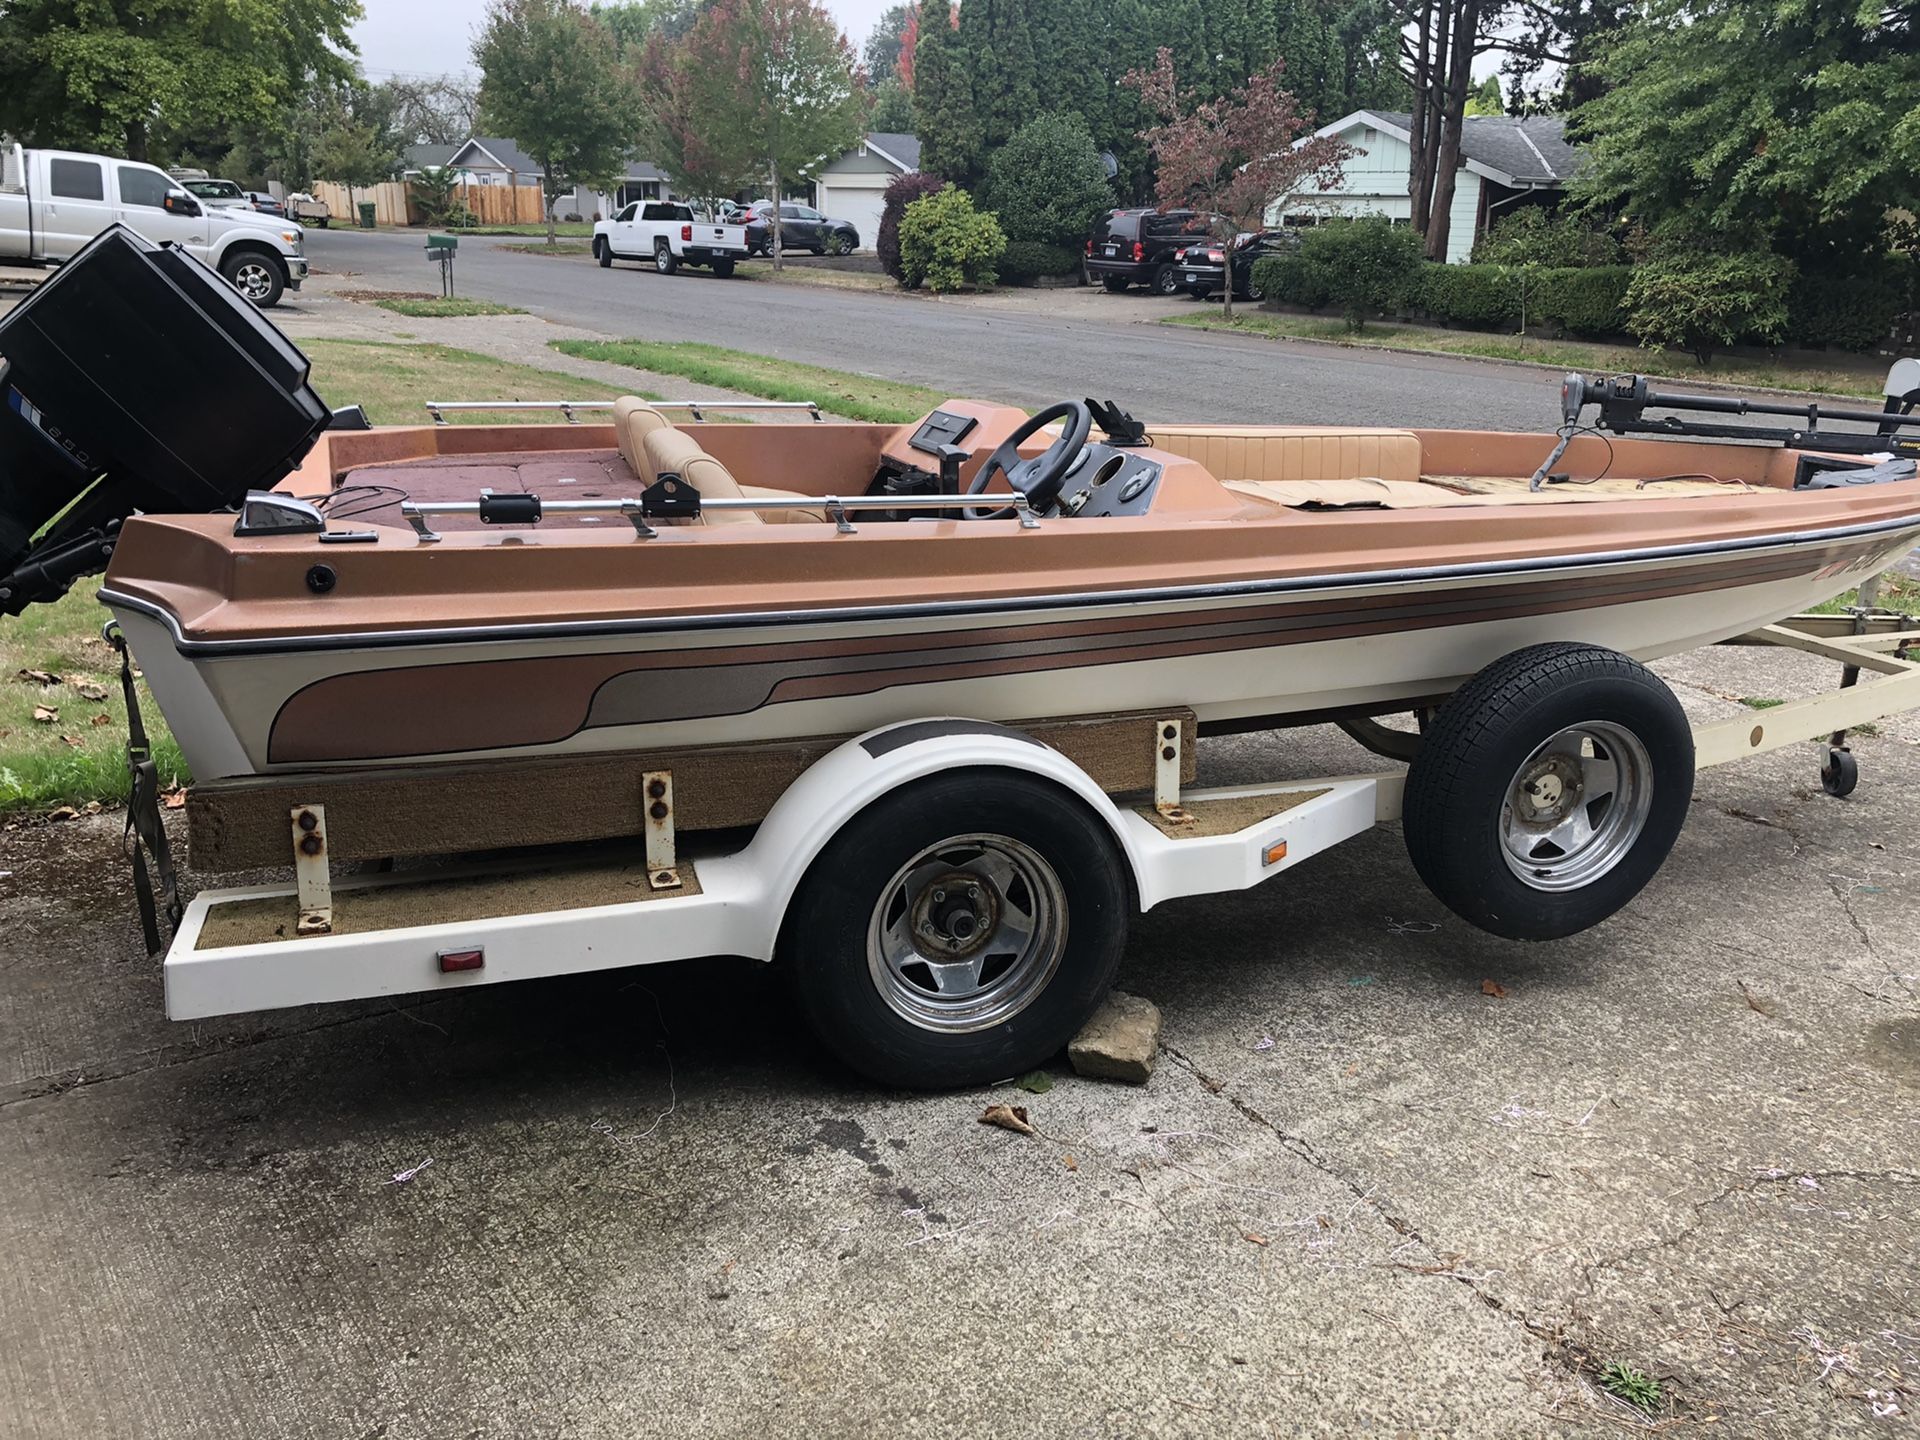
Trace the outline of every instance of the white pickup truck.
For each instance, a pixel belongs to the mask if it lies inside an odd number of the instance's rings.
[[[680,202],[648,201],[630,203],[611,219],[595,223],[592,249],[602,268],[609,267],[615,259],[650,260],[658,272],[672,275],[682,263],[709,266],[718,277],[732,276],[736,262],[749,256],[745,226],[698,218],[691,207]]]
[[[308,274],[301,226],[247,209],[214,207],[188,193],[179,182],[152,165],[99,155],[12,147],[0,152],[0,264],[61,264],[113,223],[123,223],[151,241],[176,243],[226,277],[241,293],[263,309],[277,304],[286,289],[297,290]]]

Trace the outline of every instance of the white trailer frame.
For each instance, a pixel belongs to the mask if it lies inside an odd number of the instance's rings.
[[[431,888],[493,874],[526,874],[525,862],[331,880],[294,812],[290,858],[300,860],[300,884],[204,890],[190,903],[164,963],[167,1013],[177,1021],[331,1001],[418,993],[717,955],[773,960],[783,917],[808,868],[840,828],[883,795],[923,778],[961,767],[997,768],[1045,780],[1073,794],[1109,828],[1143,912],[1166,900],[1246,889],[1401,814],[1404,769],[1274,784],[1181,790],[1177,723],[1160,727],[1158,781],[1147,803],[1114,800],[1060,752],[1006,726],[956,720],[898,723],[850,740],[820,759],[789,787],[743,847],[675,846],[669,788],[655,791],[636,863],[645,883],[634,900],[343,933],[288,933],[285,938],[201,947],[203,933],[220,906],[266,900],[306,914],[391,886]],[[1920,707],[1920,662],[1907,657],[1920,635],[1911,617],[1864,609],[1840,614],[1798,616],[1727,642],[1797,649],[1843,665],[1839,688],[1693,729],[1697,767],[1718,765],[1818,738],[1843,752],[1847,728]],[[1257,817],[1230,831],[1208,821],[1220,814]]]

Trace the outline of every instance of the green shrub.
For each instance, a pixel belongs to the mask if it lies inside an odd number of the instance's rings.
[[[1062,246],[1022,240],[1009,240],[998,266],[1000,277],[1013,284],[1028,283],[1037,278],[1063,276],[1074,272],[1079,266],[1082,256],[1079,250]]]
[[[1529,329],[1542,322],[1555,327],[1566,334],[1589,338],[1622,334],[1626,327],[1625,295],[1633,272],[1629,265],[1579,267],[1537,270],[1528,280],[1527,315]]]
[[[981,194],[983,206],[994,213],[1009,241],[1079,248],[1096,220],[1114,205],[1115,196],[1085,121],[1075,114],[1046,114],[1024,124],[993,155]]]
[[[1520,265],[1529,263],[1557,269],[1620,265],[1627,259],[1626,248],[1609,234],[1593,228],[1573,215],[1557,215],[1539,206],[1528,206],[1500,218],[1475,243],[1471,257],[1473,264]]]
[[[1793,263],[1785,257],[1758,251],[1729,255],[1688,255],[1652,261],[1636,269],[1626,292],[1627,328],[1645,347],[1686,349],[1705,365],[1718,349],[1745,339],[1772,344],[1784,333],[1788,319],[1788,296],[1796,273]]]
[[[1297,253],[1265,257],[1255,262],[1251,272],[1251,286],[1261,293],[1264,302],[1297,305],[1315,312],[1327,303],[1328,294]]]
[[[1905,275],[1892,262],[1849,274],[1826,271],[1798,275],[1788,296],[1788,337],[1796,344],[1868,352],[1890,337],[1897,317],[1910,306]]]
[[[993,216],[976,210],[968,193],[956,186],[948,185],[936,193],[914,201],[906,207],[899,226],[899,242],[904,284],[911,289],[924,284],[935,292],[954,291],[965,285],[990,287],[996,279],[996,264],[1006,247],[1006,238]]]
[[[899,224],[906,207],[914,201],[937,192],[947,183],[938,176],[919,171],[912,171],[894,178],[884,191],[882,215],[875,242],[876,253],[885,272],[903,286],[907,285],[901,259],[899,240]]]
[[[1521,273],[1519,268],[1500,265],[1427,263],[1419,279],[1417,306],[1431,318],[1445,324],[1474,329],[1517,331],[1520,322],[1522,303]]]
[[[1340,306],[1350,329],[1360,330],[1368,313],[1396,309],[1407,302],[1418,283],[1422,264],[1420,238],[1408,227],[1395,225],[1383,215],[1330,221],[1309,229],[1301,241],[1297,257],[1306,274],[1302,283],[1323,292],[1327,302]]]

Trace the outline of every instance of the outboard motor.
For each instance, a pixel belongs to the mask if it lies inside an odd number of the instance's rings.
[[[211,512],[238,503],[250,489],[269,489],[295,468],[328,423],[329,410],[308,385],[308,359],[216,273],[176,246],[155,244],[117,224],[100,234],[0,322],[0,614],[16,614],[32,603],[58,598],[77,577],[105,569],[123,520],[136,512]]]

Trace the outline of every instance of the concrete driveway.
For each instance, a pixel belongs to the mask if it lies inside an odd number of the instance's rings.
[[[0,1155],[0,1434],[309,1437],[1596,1435],[1646,1426],[1594,1384],[1615,1359],[1655,1375],[1683,1433],[1793,1437],[1906,1432],[1920,1374],[1920,895],[1915,884],[1920,724],[1908,717],[1859,742],[1861,788],[1844,803],[1818,794],[1815,746],[1701,775],[1691,821],[1666,872],[1626,914],[1572,942],[1529,948],[1472,932],[1419,889],[1394,830],[1377,831],[1251,893],[1167,906],[1139,922],[1121,983],[1165,1008],[1165,1047],[1152,1083],[1137,1091],[1056,1074],[1053,1089],[908,1097],[860,1085],[796,1032],[775,976],[728,961],[178,1026],[162,1019],[158,967],[139,954],[115,816],[0,831]],[[1738,650],[1662,667],[1698,714],[1735,713],[1731,696],[1781,697],[1831,681],[1806,658]],[[1334,731],[1204,743],[1203,780],[1335,772],[1371,762]],[[991,1100],[1026,1103],[1040,1139],[977,1124]]]

